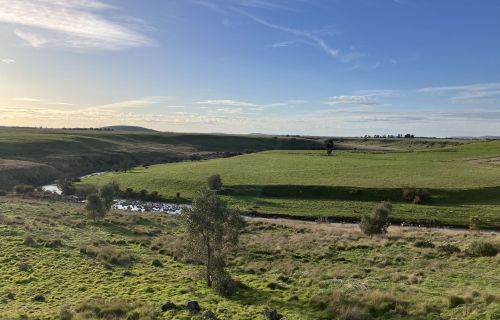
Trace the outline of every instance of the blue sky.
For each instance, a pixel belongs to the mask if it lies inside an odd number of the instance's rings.
[[[140,125],[168,131],[333,135],[393,134],[410,132],[427,136],[480,135],[500,135],[500,2],[493,0],[476,1],[464,0],[183,0],[0,0],[0,125],[21,125],[59,127],[68,126]]]

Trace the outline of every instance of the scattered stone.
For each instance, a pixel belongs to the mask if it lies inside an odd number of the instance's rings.
[[[203,313],[203,319],[210,320],[218,320],[217,316],[212,312],[213,311],[208,310]]]
[[[23,244],[27,246],[34,247],[37,245],[36,241],[31,237],[28,236],[24,241]]]
[[[168,302],[163,305],[162,304],[161,310],[164,312],[174,309],[178,308],[177,307],[174,303],[169,301],[170,302]]]
[[[187,310],[192,314],[198,314],[201,310],[201,308],[198,302],[199,301],[189,301],[187,304]]]
[[[159,260],[158,259],[154,259],[152,262],[152,266],[157,267],[163,267],[163,263]]]
[[[40,302],[45,302],[45,297],[42,295],[36,295],[34,298],[35,301]]]
[[[278,313],[276,309],[266,309],[264,312],[264,316],[269,320],[281,320],[282,318],[282,316]]]

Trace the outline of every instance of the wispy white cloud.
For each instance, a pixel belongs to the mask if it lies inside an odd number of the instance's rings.
[[[36,104],[49,105],[68,106],[72,106],[75,104],[64,102],[60,102],[48,101],[43,99],[28,97],[18,97],[11,99],[14,101],[21,102],[38,103]]]
[[[161,104],[166,102],[172,98],[168,96],[147,96],[149,97],[144,97],[136,99],[127,100],[119,101],[89,108],[93,109],[102,109],[113,110],[130,108],[134,108]],[[182,107],[176,105],[175,107]]]
[[[263,111],[270,108],[285,107],[292,107],[304,104],[308,102],[305,100],[290,100],[279,102],[270,103],[262,104],[244,101],[241,101],[229,99],[217,99],[213,100],[207,100],[194,103],[196,104],[205,105],[201,108],[208,108],[208,106],[225,107],[221,108],[215,109],[215,111],[219,111],[225,113],[241,113],[251,111]]]
[[[328,99],[325,103],[325,104],[333,106],[339,105],[350,106],[348,105],[365,106],[372,106],[379,105],[383,104],[379,102],[372,99],[368,96],[361,95],[359,96],[333,96],[329,98]]]
[[[500,99],[500,83],[476,83],[478,84],[473,84],[454,86],[429,87],[416,90],[420,93],[448,96],[452,102],[464,104],[495,103]]]
[[[239,101],[230,99],[217,99],[215,100],[208,100],[197,102],[196,101],[197,104],[208,105],[224,106],[245,107],[255,107],[259,105],[252,103],[243,101]]]
[[[6,64],[10,64],[15,63],[15,60],[10,58],[4,58],[0,60],[0,62]]]
[[[57,46],[78,48],[118,50],[127,48],[144,46],[152,44],[153,40],[139,31],[144,25],[138,24],[139,20],[135,19],[135,27],[131,27],[131,19],[119,19],[115,17],[106,17],[100,14],[104,11],[109,12],[116,9],[99,0],[0,0],[0,23],[5,23],[15,26],[14,33],[29,45],[38,48],[46,46]]]

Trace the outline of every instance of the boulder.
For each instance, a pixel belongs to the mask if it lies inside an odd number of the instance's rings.
[[[264,312],[264,316],[265,316],[267,320],[281,320],[282,316],[278,313],[276,309],[266,309]]]
[[[201,308],[198,302],[199,301],[189,301],[187,304],[187,310],[192,314],[198,314],[201,310]]]
[[[177,307],[174,303],[169,301],[170,302],[166,302],[163,306],[162,304],[161,310],[164,312],[168,311],[169,310],[176,309]]]
[[[217,316],[216,316],[212,311],[208,310],[204,312],[203,313],[203,319],[208,320],[218,320]]]

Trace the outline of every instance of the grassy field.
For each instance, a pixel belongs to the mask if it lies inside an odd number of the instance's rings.
[[[49,183],[62,176],[70,176],[74,177],[94,172],[145,164],[171,162],[188,159],[196,155],[200,157],[213,157],[222,156],[214,153],[235,152],[249,152],[280,149],[303,149],[320,148],[321,144],[316,141],[302,139],[282,137],[278,138],[253,136],[161,133],[160,132],[88,131],[9,128],[0,128],[0,189],[8,189],[19,183],[24,183],[37,185]]]
[[[157,191],[168,200],[174,200],[175,193],[180,192],[183,199],[189,201],[195,191],[205,186],[207,177],[217,173],[221,175],[225,186],[220,193],[233,205],[243,210],[269,213],[318,217],[322,216],[337,217],[358,217],[363,213],[369,212],[376,202],[390,199],[395,205],[393,220],[414,222],[430,221],[467,226],[471,215],[479,215],[486,226],[500,227],[500,166],[498,160],[500,156],[500,141],[474,143],[437,149],[396,152],[337,151],[333,157],[328,157],[321,151],[270,151],[224,159],[156,165],[148,168],[136,168],[126,173],[111,173],[86,179],[84,183],[99,184],[114,180],[118,182],[122,189],[129,188],[140,190]],[[417,205],[403,201],[400,189],[405,186],[429,189],[433,197],[426,205]]]
[[[0,197],[0,319],[66,319],[63,315],[73,314],[73,319],[190,319],[185,307],[189,300],[198,300],[203,310],[211,310],[221,319],[264,319],[263,309],[274,308],[289,320],[322,319],[498,319],[500,315],[500,265],[499,256],[482,256],[471,244],[488,242],[498,246],[499,235],[448,231],[408,229],[391,227],[387,236],[370,238],[362,235],[356,227],[277,220],[273,222],[250,221],[245,229],[238,252],[229,259],[229,272],[243,284],[235,296],[225,298],[205,286],[198,267],[185,262],[182,253],[182,232],[177,218],[161,214],[113,212],[102,222],[93,222],[86,219],[80,204],[53,203]],[[162,312],[160,307],[167,302],[173,302],[178,308]],[[132,308],[142,317],[126,318],[133,314]]]

